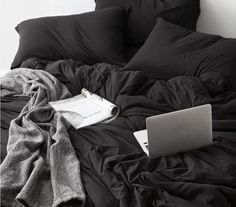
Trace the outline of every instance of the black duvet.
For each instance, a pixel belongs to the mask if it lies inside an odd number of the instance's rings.
[[[103,207],[114,206],[128,207],[132,206],[179,207],[203,207],[207,206],[216,207],[236,207],[236,92],[232,91],[226,79],[216,73],[206,73],[198,77],[182,76],[173,78],[166,82],[150,79],[141,72],[137,71],[123,71],[117,66],[105,64],[98,64],[91,66],[85,65],[69,60],[63,60],[54,62],[34,59],[23,62],[22,67],[26,67],[45,70],[53,75],[66,85],[73,95],[80,93],[81,89],[84,87],[118,105],[121,110],[120,116],[112,122],[104,124],[102,123],[76,130],[72,128],[68,130],[71,140],[81,164],[81,170],[83,183],[86,194],[86,206],[99,206]],[[199,149],[164,157],[149,157],[144,153],[133,135],[134,131],[145,129],[145,119],[150,116],[199,105],[212,103],[213,115],[213,126],[214,144]],[[3,159],[5,152],[4,148],[7,141],[7,131],[10,120],[16,116],[28,99],[24,97],[10,98],[0,100],[6,103],[2,109],[1,138]],[[16,103],[18,107],[10,107]],[[74,206],[72,201],[68,206]]]

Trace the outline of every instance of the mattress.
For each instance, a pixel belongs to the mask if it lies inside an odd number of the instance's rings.
[[[140,71],[123,71],[121,67],[103,63],[90,66],[70,60],[48,61],[37,59],[32,59],[27,62],[29,68],[43,70],[51,74],[67,87],[72,95],[77,95],[83,87],[103,97],[119,106],[121,110],[119,117],[109,123],[100,123],[76,130],[72,127],[68,128],[68,134],[81,166],[81,177],[86,196],[86,206],[174,206],[236,206],[236,200],[236,93],[230,89],[225,78],[215,73],[209,73],[203,74],[199,77],[187,76],[179,76],[166,81],[152,79]],[[147,117],[199,105],[208,104],[212,104],[213,116],[213,144],[194,150],[163,157],[149,157],[144,153],[133,135],[134,131],[145,129],[145,121]],[[2,106],[1,141],[2,153],[2,160],[6,155],[6,146],[8,138],[8,129],[11,120],[17,117],[23,107],[29,101],[31,97],[19,96],[10,96],[1,98]]]

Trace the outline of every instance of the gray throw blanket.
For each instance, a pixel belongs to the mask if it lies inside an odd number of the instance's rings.
[[[0,79],[1,91],[1,97],[9,95],[21,96],[22,95],[32,97],[18,117],[11,122],[9,130],[9,139],[7,149],[7,155],[0,167],[1,181],[1,205],[5,207],[10,206],[55,207],[70,201],[78,201],[78,206],[83,206],[85,199],[85,195],[81,181],[80,174],[80,165],[66,130],[68,125],[61,115],[53,111],[48,102],[66,98],[72,96],[67,88],[52,75],[44,71],[21,68],[9,72],[5,77]]]

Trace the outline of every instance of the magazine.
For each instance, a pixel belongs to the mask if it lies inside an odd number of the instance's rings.
[[[88,91],[87,89],[83,88],[80,94],[71,98],[66,99],[53,102],[49,102],[49,103],[56,111],[60,112],[67,121],[76,129],[77,129],[90,125],[100,122],[108,122],[114,119],[118,116],[119,112],[119,107],[103,98],[95,94]]]

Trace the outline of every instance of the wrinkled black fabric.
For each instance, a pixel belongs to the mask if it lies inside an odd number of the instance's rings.
[[[0,101],[1,103],[1,130],[0,128],[1,134],[1,162],[5,157],[7,153],[6,148],[7,143],[8,139],[8,130],[10,125],[10,121],[17,117],[23,108],[29,100],[29,97],[23,96],[4,96],[6,97],[1,97]]]
[[[124,56],[123,37],[123,32],[124,16],[126,15],[126,11],[119,7],[114,7],[101,10],[73,15],[57,16],[43,17],[24,21],[17,25],[16,29],[20,37],[18,50],[11,66],[11,68],[16,68],[20,66],[23,61],[33,57],[43,58],[49,60],[57,60],[70,58],[75,60],[79,60],[85,64],[94,65],[92,64],[103,62],[120,65],[124,65],[126,61]]]
[[[135,54],[145,41],[152,30],[155,24],[157,17],[163,16],[169,21],[175,24],[191,29],[195,29],[198,17],[200,13],[200,0],[96,0],[96,10],[117,6],[121,6],[125,8],[130,8],[125,22],[125,37],[124,35],[125,43],[125,52],[127,60],[130,60],[134,54]]]
[[[153,78],[161,80],[167,80],[174,77],[182,75],[199,76],[204,73],[211,72],[219,73],[226,78],[227,78],[232,88],[236,91],[236,39],[230,38],[224,38],[218,35],[213,35],[189,30],[173,24],[161,18],[159,18],[154,28],[145,43],[128,64],[123,68],[126,70],[142,70]]]
[[[82,86],[116,104],[122,109],[118,118],[107,124],[97,124],[77,130],[70,128],[68,132],[81,164],[82,178],[87,197],[87,206],[119,206],[124,207],[137,206],[174,207],[178,206],[215,207],[236,207],[236,101],[236,93],[231,91],[226,80],[216,73],[210,73],[204,74],[199,77],[181,76],[172,79],[166,82],[149,79],[140,71],[121,71],[119,67],[106,64],[99,64],[92,66],[82,66],[70,60],[44,63],[42,68],[54,75],[66,85],[74,95],[79,93]],[[147,157],[141,149],[133,135],[133,131],[145,129],[145,117],[208,103],[212,104],[213,114],[213,126],[214,144],[187,152],[164,157]]]

